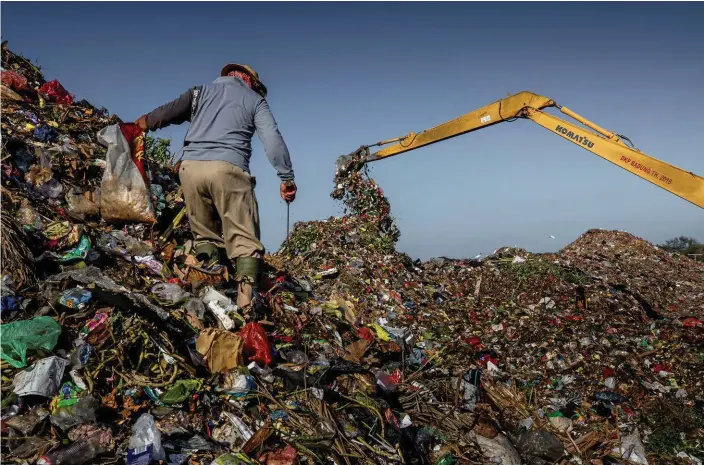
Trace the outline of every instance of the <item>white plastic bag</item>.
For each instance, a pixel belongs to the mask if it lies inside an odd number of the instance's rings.
[[[165,460],[165,453],[161,443],[161,433],[157,427],[152,414],[143,413],[134,425],[132,431],[132,435],[129,442],[127,464],[130,465],[145,465],[154,461]]]
[[[133,153],[130,143],[123,133],[123,128],[130,133],[135,133],[135,126],[131,124],[106,126],[98,134],[98,142],[107,147],[106,165],[102,180],[100,200],[101,215],[104,220],[110,222],[124,222],[153,223],[157,221],[151,195],[149,182],[143,167],[144,149],[143,134],[132,138],[132,143],[135,148]]]

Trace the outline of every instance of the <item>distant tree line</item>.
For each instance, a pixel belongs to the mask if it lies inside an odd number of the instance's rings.
[[[687,255],[694,255],[699,254],[703,255],[698,257],[692,257],[698,260],[704,260],[704,248],[704,244],[691,237],[684,236],[680,236],[668,240],[663,244],[657,246],[669,252],[677,253]]]

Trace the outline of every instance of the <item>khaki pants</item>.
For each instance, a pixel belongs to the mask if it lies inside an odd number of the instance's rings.
[[[260,238],[258,205],[255,193],[256,179],[237,166],[223,161],[200,161],[186,160],[182,162],[179,174],[187,209],[187,213],[196,244],[211,243],[226,250],[228,257],[233,260],[239,257],[249,257],[262,258],[265,250]]]

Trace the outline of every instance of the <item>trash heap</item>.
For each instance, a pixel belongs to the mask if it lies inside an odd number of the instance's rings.
[[[384,193],[357,163],[338,165],[332,196],[346,205],[347,214],[322,221],[297,223],[279,251],[268,256],[256,310],[239,310],[229,268],[217,274],[199,268],[194,256],[178,181],[169,168],[150,161],[148,146],[144,175],[150,192],[152,221],[116,222],[100,205],[113,145],[103,143],[106,128],[130,126],[66,92],[57,81],[46,82],[38,68],[2,45],[2,295],[0,341],[2,361],[2,457],[15,463],[66,464],[343,464],[696,463],[704,457],[704,388],[700,373],[704,360],[704,267],[688,258],[669,254],[626,232],[591,230],[556,254],[536,254],[505,247],[484,260],[437,259],[422,263],[394,249],[400,236]]]

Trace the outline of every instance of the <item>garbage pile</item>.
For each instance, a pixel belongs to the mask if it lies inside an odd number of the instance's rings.
[[[197,267],[178,183],[170,169],[151,162],[141,134],[115,116],[67,93],[56,80],[49,86],[37,68],[2,45],[2,297],[0,337],[2,364],[2,458],[13,463],[78,465],[91,463],[164,464],[341,464],[698,463],[704,456],[704,385],[700,373],[704,360],[704,267],[688,258],[673,256],[628,233],[591,230],[556,254],[536,254],[505,247],[484,260],[435,259],[423,263],[395,250],[400,235],[384,192],[358,163],[338,166],[332,196],[348,207],[345,216],[297,224],[278,252],[267,256],[268,267],[259,286],[260,304],[252,313],[238,308],[230,268],[216,274]],[[102,208],[107,175],[118,164],[132,175],[111,184],[131,194],[113,196],[125,209]]]

